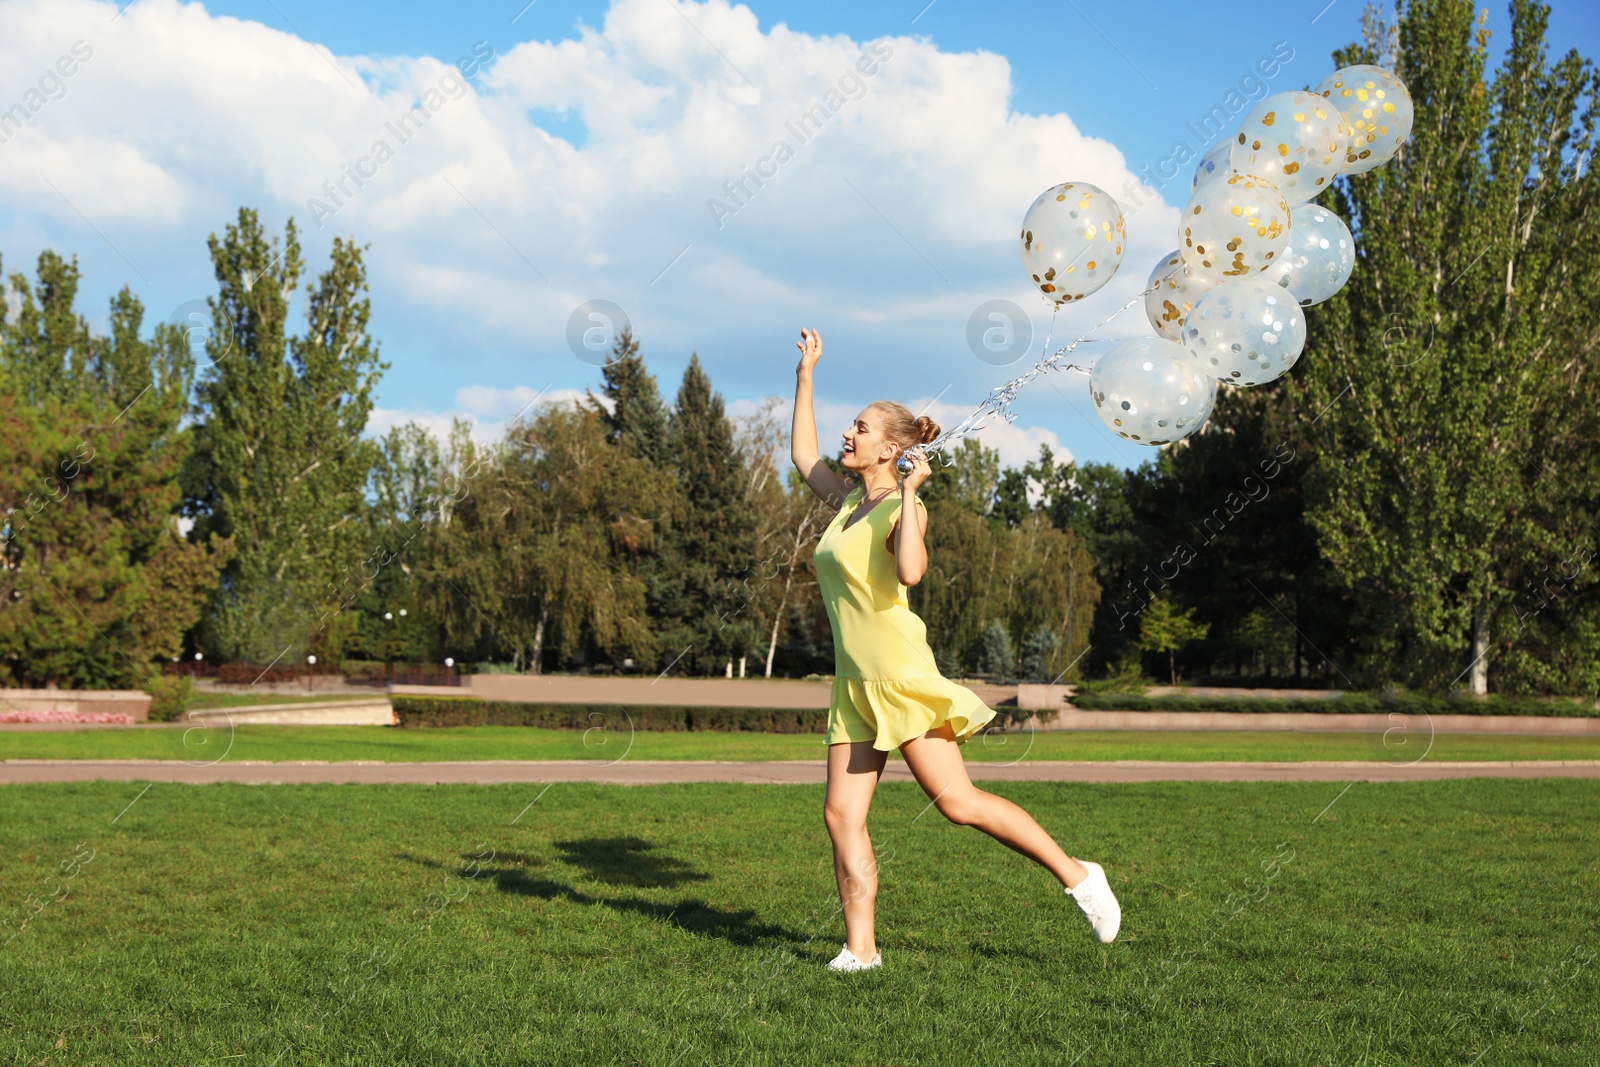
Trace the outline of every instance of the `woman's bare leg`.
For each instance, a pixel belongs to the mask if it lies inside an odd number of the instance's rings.
[[[974,826],[1007,846],[1043,865],[1068,889],[1077,886],[1089,874],[1085,868],[1062,849],[1025,810],[1008,799],[978,789],[970,779],[951,726],[947,723],[903,744],[900,749],[909,769],[938,809],[952,823]]]
[[[863,962],[869,962],[875,952],[874,913],[878,886],[877,865],[866,826],[869,804],[888,757],[886,752],[875,749],[870,741],[836,743],[828,746],[828,771],[824,818],[833,845],[836,875],[847,934],[846,946]]]

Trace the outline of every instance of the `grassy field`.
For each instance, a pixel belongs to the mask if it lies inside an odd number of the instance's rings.
[[[406,730],[386,727],[215,726],[187,729],[179,727],[50,732],[0,732],[0,759],[130,758],[205,761],[219,760],[432,761],[506,759],[671,760],[823,759],[822,735],[699,732],[628,732],[624,722],[586,731],[512,727],[473,727]],[[1377,760],[1412,762],[1426,751],[1429,761],[1600,759],[1600,736],[1576,737],[1442,735],[1410,734],[1251,732],[1110,732],[982,735],[963,746],[967,760],[1240,760],[1244,761]]]
[[[1121,938],[1101,947],[1050,876],[979,832],[946,823],[910,783],[881,785],[871,823],[880,864],[879,971],[839,976],[823,969],[843,940],[817,786],[271,787],[104,783],[10,786],[0,789],[0,1024],[4,1064],[722,1064],[1354,1064],[1593,1065],[1600,1042],[1600,796],[1590,782],[1543,779],[1393,784],[998,785],[1076,854],[1104,862],[1125,908]]]

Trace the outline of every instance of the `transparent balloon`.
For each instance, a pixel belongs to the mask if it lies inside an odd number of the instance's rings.
[[[1205,294],[1186,318],[1183,334],[1183,345],[1218,379],[1239,386],[1255,386],[1275,380],[1294,365],[1304,348],[1306,337],[1305,316],[1291,294],[1265,277],[1253,277],[1226,281]]]
[[[1147,289],[1161,279],[1163,284],[1145,294],[1144,301],[1147,317],[1158,334],[1169,340],[1180,341],[1183,318],[1202,294],[1217,283],[1212,279],[1200,277],[1189,271],[1178,251],[1174,250],[1160,260],[1150,274],[1146,284]]]
[[[1316,204],[1301,204],[1291,207],[1289,248],[1264,275],[1293,295],[1302,307],[1322,303],[1341,289],[1350,277],[1356,262],[1354,239],[1341,217]]]
[[[1082,299],[1101,289],[1120,267],[1125,243],[1125,225],[1121,209],[1109,194],[1086,182],[1060,184],[1045,191],[1032,203],[1025,217],[1020,239],[1022,260],[1031,280],[1047,300],[1058,306]]]
[[[1317,86],[1315,92],[1331,101],[1345,113],[1351,129],[1341,173],[1354,174],[1370,171],[1390,160],[1411,135],[1414,118],[1414,106],[1407,88],[1393,73],[1375,65],[1355,65],[1336,71]]]
[[[1224,177],[1231,171],[1230,155],[1233,144],[1233,138],[1225,138],[1209,148],[1197,165],[1191,182],[1191,192],[1217,178]]]
[[[1246,276],[1268,268],[1288,247],[1289,204],[1271,182],[1251,175],[1235,173],[1197,188],[1182,213],[1182,242],[1179,251],[1192,274],[1216,283],[1226,278]]]
[[[1251,174],[1273,183],[1291,205],[1316,197],[1341,171],[1353,131],[1340,108],[1319,94],[1296,90],[1275,94],[1260,101],[1244,119],[1231,147],[1230,164],[1233,172]]]
[[[1108,427],[1125,439],[1151,446],[1167,444],[1193,434],[1209,417],[1215,400],[1217,381],[1184,345],[1159,337],[1150,336],[1122,341],[1097,361],[1090,374],[1090,391],[1098,415]]]

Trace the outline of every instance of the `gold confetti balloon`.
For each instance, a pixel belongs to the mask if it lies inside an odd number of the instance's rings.
[[[1230,277],[1245,276],[1271,267],[1287,247],[1290,207],[1284,197],[1271,182],[1252,175],[1235,173],[1199,186],[1184,209],[1180,223],[1181,246],[1178,250],[1191,274],[1214,284]]]
[[[1146,290],[1160,281],[1160,285],[1146,293],[1144,300],[1147,317],[1158,334],[1169,340],[1180,341],[1184,318],[1204,293],[1216,284],[1214,280],[1197,276],[1189,271],[1178,251],[1174,250],[1158,262],[1147,280]]]
[[[1025,217],[1020,238],[1022,261],[1031,281],[1046,299],[1058,307],[1084,298],[1103,288],[1120,266],[1126,241],[1123,212],[1111,196],[1092,184],[1071,181],[1048,189],[1033,202]]]
[[[1322,191],[1343,169],[1352,136],[1351,128],[1341,108],[1319,94],[1294,89],[1264,98],[1245,118],[1231,145],[1230,161],[1233,172],[1252,175],[1272,182],[1291,204],[1307,201]]]
[[[1392,72],[1374,65],[1357,65],[1339,69],[1321,83],[1314,90],[1344,112],[1352,130],[1340,173],[1355,174],[1372,170],[1391,159],[1411,135],[1414,119],[1414,106],[1407,88]]]
[[[1097,414],[1108,428],[1123,438],[1142,444],[1156,446],[1179,440],[1200,428],[1212,412],[1218,381],[1189,349],[1174,341],[1152,336],[1124,340],[1099,358],[1090,372],[1090,392]]]

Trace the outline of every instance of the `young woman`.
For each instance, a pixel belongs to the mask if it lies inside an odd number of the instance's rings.
[[[894,403],[880,400],[863,409],[843,435],[841,465],[858,476],[858,486],[837,475],[819,455],[813,403],[813,371],[822,353],[819,334],[802,328],[791,443],[792,460],[811,490],[839,512],[817,542],[814,555],[818,582],[832,626],[837,661],[827,728],[828,766],[824,819],[832,842],[847,941],[829,968],[850,972],[882,965],[873,937],[877,871],[866,823],[870,801],[891,749],[899,748],[910,771],[941,813],[955,823],[975,827],[1048,869],[1082,910],[1100,942],[1111,943],[1120,927],[1120,907],[1100,865],[1069,857],[1026,811],[1007,799],[975,788],[968,775],[959,748],[996,715],[970,690],[941,677],[926,639],[924,623],[909,608],[906,589],[921,580],[927,570],[926,511],[915,492],[932,471],[917,447],[936,439],[940,428]],[[896,464],[903,453],[911,457],[911,472],[901,477]]]

